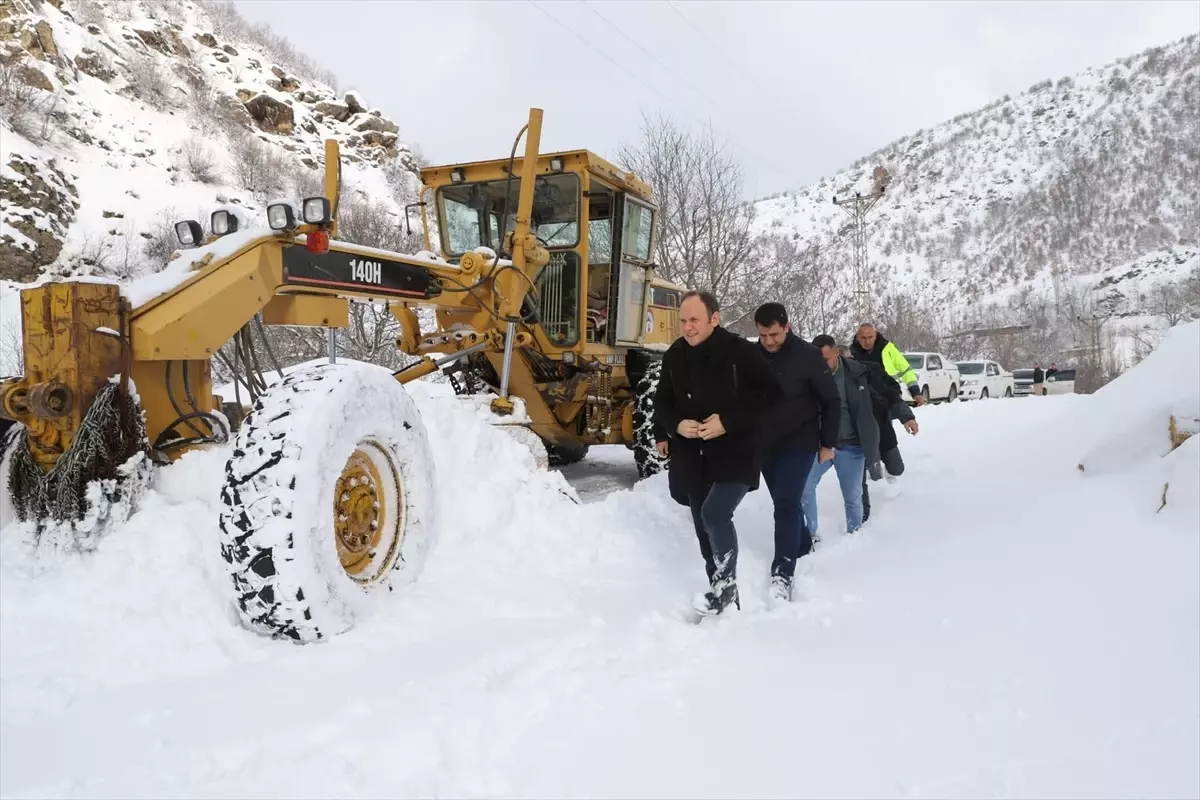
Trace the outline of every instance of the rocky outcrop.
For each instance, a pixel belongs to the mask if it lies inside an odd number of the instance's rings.
[[[276,90],[290,93],[298,91],[300,87],[299,81],[286,73],[277,66],[272,66],[271,71],[276,76],[274,80],[268,79],[267,84]]]
[[[356,131],[364,133],[370,131],[382,133],[394,134],[398,134],[398,127],[392,122],[381,117],[372,115],[366,115],[361,120],[357,120],[351,123],[351,127]]]
[[[74,60],[76,68],[83,73],[107,82],[111,80],[116,76],[116,72],[112,68],[109,60],[98,53],[89,49],[84,49],[82,53],[75,56]]]
[[[317,112],[324,115],[343,122],[349,119],[350,115],[350,110],[348,106],[344,104],[330,101],[321,101],[316,103],[314,107]]]
[[[262,130],[273,133],[290,135],[294,128],[294,113],[290,106],[273,98],[266,94],[259,94],[244,102],[246,110]]]
[[[17,68],[17,75],[21,81],[25,84],[43,91],[54,92],[54,85],[42,70],[32,65],[26,64]]]
[[[76,189],[56,167],[53,162],[43,163],[14,154],[0,176],[0,204],[3,208],[3,222],[19,233],[20,239],[6,232],[0,235],[0,279],[23,282],[35,280],[43,268],[53,263],[61,252],[66,233],[79,207]]]
[[[218,44],[216,38],[210,33],[202,33],[200,34],[195,34],[194,37],[200,44],[210,48],[217,48]]]
[[[132,32],[147,46],[167,56],[187,56],[190,52],[177,31],[173,28],[165,31],[157,30],[142,30],[136,29]]]

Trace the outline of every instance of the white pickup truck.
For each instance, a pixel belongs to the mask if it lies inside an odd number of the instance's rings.
[[[1015,379],[1013,374],[1005,370],[999,363],[989,360],[970,360],[957,363],[962,380],[960,396],[961,401],[1002,397],[1014,397]]]
[[[951,402],[957,398],[961,392],[961,378],[958,367],[955,363],[940,353],[924,352],[903,353],[903,355],[917,376],[917,382],[928,403],[942,401]],[[913,403],[905,383],[901,381],[905,402]]]

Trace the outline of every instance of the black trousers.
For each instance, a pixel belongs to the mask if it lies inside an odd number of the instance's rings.
[[[737,483],[713,483],[705,490],[690,492],[689,499],[696,534],[710,584],[715,587],[719,581],[735,579],[738,550],[737,536],[733,521],[734,512],[748,491],[748,485]]]

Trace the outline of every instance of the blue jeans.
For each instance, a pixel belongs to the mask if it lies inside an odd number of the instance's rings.
[[[703,494],[689,493],[689,500],[696,534],[710,583],[715,586],[718,581],[735,579],[738,549],[737,537],[733,517],[736,508],[748,492],[748,485],[733,483],[714,483]]]
[[[854,533],[861,527],[863,520],[863,478],[865,466],[865,453],[860,445],[848,445],[837,449],[831,462],[821,463],[815,459],[806,483],[802,498],[803,511],[809,533],[815,538],[818,532],[818,516],[816,490],[821,479],[831,466],[835,469],[843,497],[848,533]]]
[[[812,547],[812,540],[804,521],[801,505],[801,497],[815,460],[814,451],[798,449],[764,453],[762,472],[774,506],[774,530],[775,548],[771,574],[793,578],[796,561],[809,553]]]

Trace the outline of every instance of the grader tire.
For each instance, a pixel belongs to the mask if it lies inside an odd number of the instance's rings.
[[[0,420],[0,529],[16,519],[16,512],[13,506],[9,484],[13,452],[19,438],[20,426],[7,420]]]
[[[327,364],[294,371],[258,400],[241,425],[226,467],[226,481],[221,493],[221,553],[228,566],[237,614],[246,628],[265,635],[306,643],[328,638],[351,628],[387,591],[416,579],[434,537],[434,467],[426,430],[410,397],[388,372],[354,364]]]
[[[669,458],[663,458],[657,453],[653,423],[653,403],[661,372],[662,360],[654,360],[649,365],[635,387],[635,393],[633,419],[634,437],[634,453],[639,479],[644,479],[665,470],[669,462]]]
[[[569,466],[580,462],[584,459],[589,451],[589,445],[578,443],[568,443],[564,444],[548,444],[546,448],[548,453],[549,465],[553,467]]]

